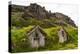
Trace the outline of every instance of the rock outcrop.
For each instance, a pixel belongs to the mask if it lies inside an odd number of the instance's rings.
[[[45,9],[45,7],[41,7],[41,6],[36,4],[35,2],[34,4],[30,4],[30,6],[25,7],[24,17],[23,15],[23,17],[30,18],[35,18],[42,19],[49,18],[48,10],[47,12]]]
[[[49,24],[54,25],[52,24],[60,25],[64,25],[62,26],[67,25],[69,25],[67,24],[74,26],[72,27],[77,27],[74,22],[71,18],[63,14],[58,12],[53,13],[50,11],[48,11],[44,8],[46,7],[43,7],[35,3],[32,3],[28,6],[22,6],[16,5],[12,5],[12,11],[14,11],[16,13],[15,11],[19,11],[18,12],[22,11],[23,13],[21,18],[25,20],[32,18],[35,19],[39,19],[37,20],[42,21],[42,19],[44,23],[43,24],[46,22]],[[45,19],[48,19],[48,21],[43,20]],[[51,21],[50,22],[50,20],[51,20]]]

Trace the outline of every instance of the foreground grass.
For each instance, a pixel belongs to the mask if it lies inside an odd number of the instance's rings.
[[[59,40],[57,33],[58,31],[61,27],[60,26],[47,28],[44,28],[43,31],[47,34],[46,38],[45,42],[46,40],[46,44],[45,47],[35,48],[30,48],[29,45],[28,38],[27,34],[30,29],[34,27],[35,26],[27,26],[29,27],[25,27],[17,29],[16,27],[13,27],[11,30],[12,46],[12,52],[25,52],[34,51],[38,51],[51,50],[61,50],[70,49],[74,49],[78,47],[78,32],[77,28],[71,27],[65,27],[66,32],[67,31],[69,38],[69,40],[67,42],[63,43],[62,44],[58,42],[58,38]]]

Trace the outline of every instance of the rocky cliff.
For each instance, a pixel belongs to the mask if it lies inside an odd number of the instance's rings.
[[[73,20],[69,17],[68,16],[58,12],[54,13],[50,12],[52,11],[48,11],[44,8],[46,7],[43,7],[35,3],[32,3],[28,6],[22,6],[16,5],[12,5],[12,12],[16,13],[17,12],[21,12],[19,11],[23,12],[21,19],[22,18],[25,20],[32,18],[30,19],[36,19],[43,22],[45,25],[47,23],[49,25],[67,25],[68,24],[74,26],[72,27],[76,27],[76,26]],[[47,20],[48,21],[45,20],[46,18]]]

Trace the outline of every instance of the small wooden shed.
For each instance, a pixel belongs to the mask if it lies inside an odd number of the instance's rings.
[[[40,25],[36,26],[30,30],[30,32],[28,34],[30,45],[32,48],[36,47],[39,48],[37,47],[41,47],[45,46],[45,38],[46,34],[40,26],[38,26]]]
[[[68,40],[68,36],[66,30],[62,27],[58,32],[59,42],[62,43],[66,42]]]

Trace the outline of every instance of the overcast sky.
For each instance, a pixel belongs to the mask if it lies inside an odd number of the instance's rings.
[[[12,0],[13,5],[14,4],[21,5],[26,5],[27,6],[31,4],[29,3],[36,3],[42,6],[45,6],[46,10],[49,10],[47,11],[51,10],[51,12],[59,12],[64,14],[70,17],[71,17],[71,19],[76,23],[74,24],[78,25],[78,21],[79,13],[78,14],[79,10],[78,12],[78,6],[73,4],[69,4],[57,3],[53,3],[52,1],[48,0]]]

